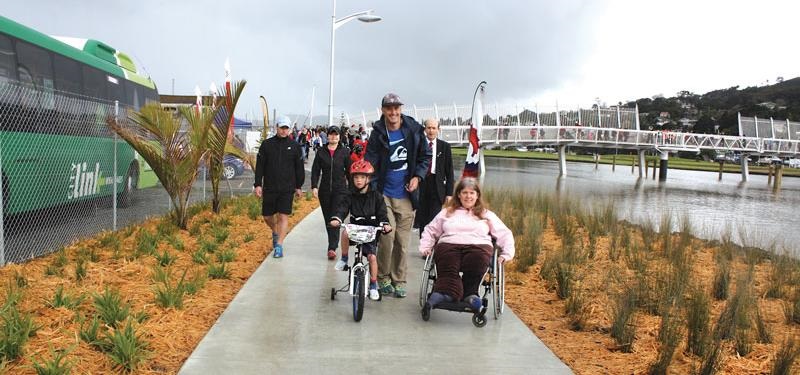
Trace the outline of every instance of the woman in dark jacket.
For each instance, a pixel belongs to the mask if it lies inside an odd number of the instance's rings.
[[[311,170],[311,180],[312,194],[319,199],[325,222],[328,239],[327,258],[333,261],[336,257],[336,250],[338,246],[340,233],[338,228],[331,227],[329,223],[333,214],[338,205],[341,198],[348,193],[348,173],[351,163],[349,150],[343,145],[339,143],[339,127],[332,126],[327,130],[328,138],[328,143],[317,151]]]

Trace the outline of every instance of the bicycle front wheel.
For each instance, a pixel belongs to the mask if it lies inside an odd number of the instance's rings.
[[[365,293],[364,270],[361,268],[354,270],[353,284],[354,282],[353,289],[354,292],[353,297],[353,315],[354,321],[358,322],[362,319],[365,300]]]

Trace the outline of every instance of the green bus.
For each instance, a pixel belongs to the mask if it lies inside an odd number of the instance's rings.
[[[127,143],[121,140],[117,141],[104,122],[117,112],[121,117],[150,101],[158,101],[156,86],[152,80],[140,74],[129,56],[97,40],[52,37],[0,16],[0,170],[2,174],[2,206],[4,216],[112,195],[116,183],[119,205],[129,205],[136,190],[144,185],[155,185],[155,176]],[[114,175],[114,154],[116,148],[117,176]],[[119,102],[118,113],[113,104]]]

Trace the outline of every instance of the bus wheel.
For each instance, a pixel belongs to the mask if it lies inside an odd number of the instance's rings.
[[[139,177],[138,166],[134,164],[131,164],[125,177],[123,181],[123,191],[119,195],[118,203],[120,207],[128,207],[132,205],[136,192],[138,189],[138,181]]]

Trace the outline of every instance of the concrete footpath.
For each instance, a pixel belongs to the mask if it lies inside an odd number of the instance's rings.
[[[338,293],[335,300],[330,299],[331,288],[346,284],[347,272],[334,271],[333,262],[326,259],[326,242],[321,210],[317,209],[291,231],[284,244],[284,259],[268,257],[254,273],[182,367],[179,374],[365,374],[369,373],[396,374],[456,373],[465,374],[491,373],[506,374],[572,374],[571,370],[564,364],[507,308],[499,320],[495,320],[490,310],[488,323],[482,328],[473,327],[470,314],[433,310],[429,322],[421,320],[418,303],[419,284],[423,261],[416,251],[417,241],[414,232],[408,267],[408,298],[400,299],[385,295],[382,301],[367,301],[362,322],[354,322],[352,315],[352,298],[346,293]]]

